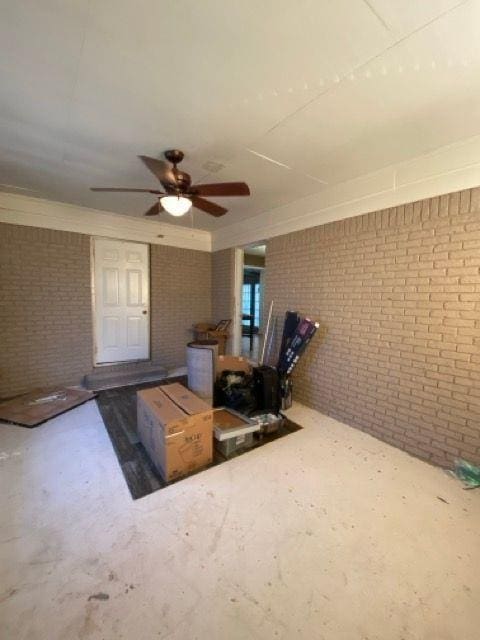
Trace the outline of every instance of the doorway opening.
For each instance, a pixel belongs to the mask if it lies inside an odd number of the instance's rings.
[[[265,268],[265,245],[257,245],[244,248],[242,291],[241,299],[242,305],[242,321],[241,354],[253,360],[258,361],[261,341],[263,334],[264,288]]]

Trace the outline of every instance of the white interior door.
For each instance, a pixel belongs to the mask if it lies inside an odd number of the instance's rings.
[[[144,244],[95,237],[93,246],[94,258],[94,279],[96,364],[111,363],[149,358],[150,315],[149,310],[149,246]]]

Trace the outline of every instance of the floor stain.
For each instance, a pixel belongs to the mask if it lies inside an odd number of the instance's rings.
[[[110,598],[109,594],[102,592],[98,592],[100,593],[93,594],[88,597],[88,601],[94,600],[98,600],[105,601],[109,599]]]
[[[101,630],[93,619],[93,617],[97,609],[98,605],[92,603],[86,605],[86,607],[82,625],[78,631],[78,636],[79,640],[83,640],[90,637]]]
[[[230,505],[228,504],[225,510],[220,524],[215,531],[210,545],[208,550],[210,555],[213,555],[215,552],[219,543],[221,536],[229,511]]]
[[[2,603],[6,601],[6,600],[10,598],[14,595],[19,591],[17,588],[12,588],[8,590],[4,593],[5,594],[0,595],[0,603]]]

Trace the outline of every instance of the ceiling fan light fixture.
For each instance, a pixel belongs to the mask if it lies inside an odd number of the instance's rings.
[[[180,217],[186,214],[190,210],[192,206],[192,202],[189,198],[182,196],[173,195],[169,195],[160,198],[160,202],[164,210],[171,215],[176,217]]]
[[[227,213],[228,209],[204,197],[217,197],[250,196],[250,190],[246,182],[224,182],[209,184],[191,184],[191,177],[188,173],[178,170],[177,166],[184,158],[183,152],[177,149],[164,151],[166,161],[142,155],[138,157],[160,183],[162,190],[154,189],[115,187],[91,187],[91,191],[127,193],[147,193],[157,196],[158,200],[143,214],[147,216],[155,216],[164,210],[171,215],[177,217],[184,216],[194,206],[205,213],[215,217],[219,217]],[[217,170],[223,167],[218,162]]]

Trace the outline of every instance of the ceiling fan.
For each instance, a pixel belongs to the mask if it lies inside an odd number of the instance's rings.
[[[191,175],[178,169],[177,165],[184,159],[184,153],[179,150],[167,150],[164,154],[166,159],[172,166],[161,160],[142,155],[138,156],[141,160],[160,182],[164,191],[149,189],[93,187],[91,191],[110,192],[127,192],[150,193],[158,196],[158,201],[143,215],[150,216],[158,215],[163,209],[173,216],[179,217],[187,213],[193,206],[213,216],[218,217],[223,215],[229,210],[204,198],[203,196],[221,197],[242,196],[251,195],[248,185],[243,182],[232,182],[209,184],[203,184],[191,185]]]

